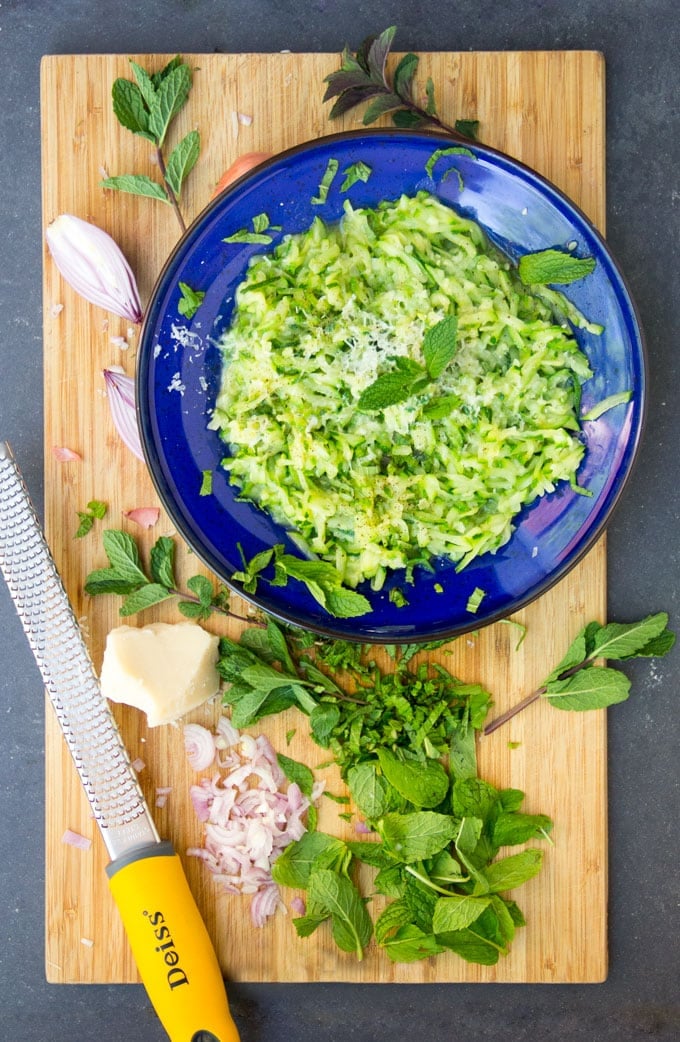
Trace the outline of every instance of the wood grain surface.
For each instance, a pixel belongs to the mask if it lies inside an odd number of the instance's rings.
[[[131,756],[146,762],[139,779],[153,809],[158,786],[173,786],[166,805],[154,812],[161,835],[174,841],[214,941],[227,979],[250,981],[465,982],[596,982],[606,976],[607,825],[605,713],[568,714],[539,703],[479,744],[480,771],[490,782],[526,791],[526,810],[551,814],[556,824],[542,873],[516,893],[529,925],[518,933],[510,955],[494,967],[473,967],[451,954],[415,964],[395,965],[372,948],[362,964],[338,951],[323,928],[306,940],[297,940],[290,916],[279,915],[258,933],[250,924],[248,899],[219,892],[201,864],[183,853],[202,839],[187,793],[194,777],[186,764],[180,727],[147,728],[143,715],[128,707],[113,707]],[[158,503],[146,468],[121,443],[110,419],[101,370],[115,364],[134,374],[138,330],[80,299],[62,280],[45,249],[44,262],[45,508],[47,537],[98,668],[107,632],[119,622],[117,597],[86,598],[82,587],[87,572],[104,564],[99,524],[85,539],[74,540],[79,511],[94,497],[109,503],[107,526],[127,528],[147,546],[173,529],[165,515],[148,534],[124,519],[122,511]],[[477,117],[482,139],[538,169],[572,197],[601,229],[604,221],[604,70],[601,55],[589,52],[423,54],[419,78],[434,77],[444,118]],[[102,190],[101,176],[133,172],[156,176],[149,143],[122,129],[111,114],[110,90],[116,76],[130,74],[126,55],[44,57],[41,74],[43,207],[45,225],[65,211],[97,223],[118,241],[136,273],[144,302],[163,263],[178,237],[178,226],[168,205]],[[186,186],[182,207],[189,219],[201,212],[222,172],[243,152],[280,150],[300,142],[359,124],[355,112],[333,125],[321,100],[323,77],[338,67],[338,54],[190,55],[196,69],[193,91],[172,132],[173,141],[195,126],[202,138],[201,157]],[[46,973],[51,982],[133,982],[139,979],[105,879],[106,854],[49,705],[46,716]],[[500,623],[452,643],[444,661],[460,678],[488,685],[499,712],[535,688],[585,622],[605,618],[606,549],[602,539],[563,581],[515,618],[527,626],[526,638],[518,649],[516,628]],[[304,719],[293,712],[262,727],[278,749],[311,764],[320,762],[319,750],[307,739]],[[324,799],[319,827],[345,835],[342,808]],[[137,617],[137,623],[181,618],[171,603]],[[67,828],[92,838],[92,848],[82,852],[61,841]],[[66,446],[81,452],[82,463],[57,463],[52,446]],[[211,726],[220,708],[206,705],[189,718]],[[166,56],[135,55],[144,67],[161,68]],[[235,626],[215,620],[207,625],[216,632],[237,633]],[[329,788],[340,792],[339,779],[328,769]],[[122,335],[131,345],[123,351],[112,340]],[[289,747],[283,736],[294,725],[298,729]],[[248,127],[238,121],[237,112],[253,117]]]

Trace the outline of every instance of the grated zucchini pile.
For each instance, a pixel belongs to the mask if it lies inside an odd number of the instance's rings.
[[[523,286],[507,258],[493,248],[480,227],[423,191],[367,209],[355,209],[346,201],[342,221],[328,227],[317,217],[307,232],[287,236],[273,251],[254,257],[237,291],[233,323],[220,340],[224,361],[222,386],[211,421],[230,448],[223,464],[242,495],[297,532],[304,547],[335,564],[350,587],[368,578],[378,590],[389,569],[408,569],[442,555],[463,567],[480,554],[495,551],[509,539],[519,510],[563,481],[573,483],[585,449],[578,437],[580,386],[592,373],[565,319],[580,320],[559,293]],[[370,413],[356,408],[360,394],[404,356],[421,363],[424,332],[452,313],[458,320],[456,356],[431,386],[400,403]]]

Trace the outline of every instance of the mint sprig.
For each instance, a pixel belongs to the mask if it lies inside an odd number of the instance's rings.
[[[378,411],[406,400],[415,394],[421,393],[440,377],[455,355],[457,347],[457,320],[455,316],[449,316],[430,328],[424,336],[422,349],[424,361],[423,365],[409,358],[401,357],[394,358],[395,368],[389,372],[382,374],[360,394],[356,407],[362,411]]]
[[[185,617],[203,621],[215,612],[243,620],[243,616],[229,609],[229,591],[221,585],[215,590],[212,583],[202,574],[187,579],[188,592],[178,589],[174,570],[175,542],[169,537],[161,535],[150,550],[148,566],[144,564],[137,543],[130,534],[120,530],[108,529],[102,535],[103,546],[109,563],[107,567],[94,570],[86,577],[84,588],[88,595],[116,594],[124,598],[118,614],[128,617],[171,598],[179,598],[178,609]]]
[[[182,231],[186,231],[186,225],[179,206],[184,181],[197,162],[200,151],[200,137],[198,131],[192,130],[179,142],[166,158],[164,147],[172,122],[187,102],[193,79],[191,67],[177,54],[161,71],[151,74],[130,58],[130,65],[135,79],[116,78],[112,87],[112,100],[114,115],[123,127],[151,142],[155,149],[154,155],[161,175],[161,183],[141,174],[124,174],[106,178],[100,182],[102,187],[159,200],[172,206]]]
[[[322,101],[334,100],[329,117],[335,119],[359,105],[366,104],[362,122],[367,126],[389,112],[395,126],[414,129],[435,128],[456,136],[475,139],[479,121],[468,119],[456,120],[452,127],[438,115],[433,81],[429,77],[425,86],[425,98],[422,103],[416,99],[415,79],[419,63],[418,55],[410,52],[403,56],[390,79],[386,66],[396,31],[396,26],[391,26],[379,34],[367,36],[353,54],[347,45],[343,50],[340,69],[328,75],[324,82],[328,84]]]
[[[540,698],[544,698],[555,708],[567,711],[583,711],[605,708],[626,700],[630,693],[630,680],[621,670],[598,664],[597,659],[621,662],[640,657],[662,657],[670,651],[675,643],[675,635],[668,627],[668,614],[659,612],[632,623],[611,623],[602,625],[594,621],[582,629],[569,647],[563,659],[538,689],[488,724],[483,731],[485,735],[490,734]]]

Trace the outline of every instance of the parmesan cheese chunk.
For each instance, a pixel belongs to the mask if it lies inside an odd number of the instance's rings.
[[[128,704],[146,712],[149,727],[153,727],[173,721],[216,694],[219,688],[219,678],[216,668],[218,653],[218,639],[196,624],[188,622],[176,624],[157,623],[138,628],[121,626],[110,631],[107,638],[100,680],[103,693],[111,701]]]

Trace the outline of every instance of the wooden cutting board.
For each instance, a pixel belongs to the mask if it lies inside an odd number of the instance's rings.
[[[279,915],[258,933],[250,925],[248,899],[220,893],[197,859],[184,858],[187,872],[228,978],[247,981],[468,982],[597,982],[606,975],[607,822],[605,714],[562,714],[539,702],[479,745],[481,773],[493,783],[526,791],[526,810],[551,814],[556,824],[542,873],[516,893],[528,923],[497,968],[470,966],[454,955],[398,966],[372,949],[362,964],[338,951],[323,928],[306,940],[297,940],[290,916]],[[119,623],[117,597],[87,598],[81,590],[88,571],[104,565],[100,521],[86,538],[76,540],[77,512],[94,498],[108,502],[107,527],[124,527],[148,546],[172,528],[166,516],[147,534],[125,519],[121,512],[157,502],[146,468],[121,444],[110,419],[101,370],[117,364],[134,373],[138,334],[126,322],[84,302],[64,283],[44,250],[45,508],[48,539],[98,668],[108,630]],[[601,229],[604,221],[604,73],[602,56],[589,52],[445,53],[422,55],[420,81],[433,77],[443,118],[479,118],[481,139],[537,168],[575,200]],[[110,92],[114,77],[129,74],[127,56],[47,56],[42,63],[42,162],[44,223],[67,211],[99,224],[117,240],[136,272],[143,301],[179,233],[172,210],[159,202],[104,191],[98,186],[103,175],[136,172],[156,176],[148,142],[120,128],[111,112]],[[190,100],[173,129],[173,141],[195,126],[202,140],[201,157],[186,186],[182,209],[190,219],[202,209],[221,174],[239,155],[251,151],[278,151],[299,142],[360,124],[356,112],[331,125],[322,98],[322,78],[339,66],[338,54],[191,55],[196,71]],[[46,968],[50,982],[134,982],[138,977],[103,873],[107,856],[49,705],[46,717]],[[462,679],[484,683],[494,694],[498,712],[534,689],[587,620],[605,618],[606,549],[602,540],[560,584],[516,617],[528,630],[518,649],[516,628],[500,623],[453,643],[443,662]],[[193,776],[185,761],[181,728],[148,729],[142,714],[124,706],[114,709],[132,758],[146,762],[139,779],[153,809],[157,787],[172,786],[166,805],[154,811],[161,835],[173,840],[180,854],[202,838],[187,795]],[[292,713],[265,727],[276,748],[313,765],[322,758],[306,736],[305,719]],[[342,808],[324,799],[319,827],[345,835]],[[165,603],[135,621],[179,621],[177,609]],[[77,850],[61,841],[66,828],[93,839],[89,851]],[[57,463],[52,446],[68,446],[82,454],[82,463]],[[205,706],[190,717],[210,727],[220,710]],[[168,56],[135,55],[146,68],[160,69]],[[217,620],[208,624],[216,632],[236,632]],[[339,778],[325,771],[333,792],[340,792]],[[290,727],[298,728],[289,747],[284,736]],[[115,345],[114,336],[129,340],[127,350]]]

